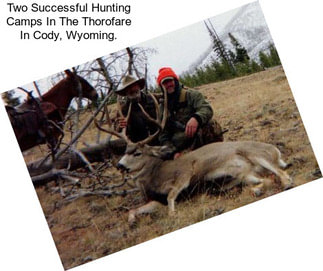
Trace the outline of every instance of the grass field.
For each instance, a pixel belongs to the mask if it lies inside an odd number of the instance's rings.
[[[167,208],[163,208],[156,213],[139,217],[138,222],[135,227],[130,227],[127,222],[127,211],[144,203],[143,198],[139,192],[123,196],[113,196],[109,197],[95,196],[84,197],[67,204],[61,204],[62,198],[60,194],[52,191],[53,185],[47,187],[37,188],[37,193],[65,270],[107,255],[208,218],[218,215],[218,210],[222,208],[226,212],[271,195],[281,192],[278,185],[257,199],[246,189],[234,189],[223,194],[213,193],[202,193],[177,204],[175,217],[167,217]],[[222,126],[229,129],[225,136],[225,141],[250,140],[261,141],[273,144],[281,150],[284,160],[292,164],[288,171],[297,186],[319,178],[321,174],[282,67],[277,67],[255,74],[222,82],[205,85],[197,88],[205,95],[215,111],[215,117]],[[95,142],[96,136],[96,129],[92,126],[85,134],[81,141],[89,143]],[[30,161],[42,155],[39,147],[25,153],[25,160]],[[105,174],[109,176],[116,182],[120,182],[122,176],[113,168],[109,168]]]

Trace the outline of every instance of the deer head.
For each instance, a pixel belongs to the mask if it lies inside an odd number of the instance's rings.
[[[172,153],[173,150],[167,146],[150,146],[146,145],[128,144],[125,154],[120,160],[117,165],[117,168],[122,171],[125,171],[129,173],[133,173],[141,170],[149,164],[155,164],[160,161],[161,162]]]
[[[96,120],[95,123],[98,129],[105,132],[116,136],[123,139],[127,142],[127,148],[124,156],[122,157],[117,166],[121,171],[134,172],[139,170],[153,159],[163,159],[169,152],[169,148],[165,146],[155,146],[157,147],[146,145],[150,142],[164,129],[166,123],[167,117],[167,95],[164,89],[164,95],[163,114],[161,114],[157,99],[155,97],[152,93],[148,92],[154,103],[156,110],[156,119],[153,118],[148,114],[140,103],[138,104],[144,115],[148,121],[152,122],[158,126],[158,130],[153,134],[149,136],[143,140],[135,143],[130,140],[126,133],[126,127],[121,130],[123,131],[118,132],[110,126],[107,128],[102,128]],[[131,113],[131,108],[132,102],[130,104],[126,118],[122,113],[121,107],[119,102],[117,102],[118,111],[120,115],[124,117],[126,121],[128,121]]]

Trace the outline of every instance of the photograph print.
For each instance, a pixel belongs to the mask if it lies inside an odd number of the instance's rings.
[[[288,82],[277,50],[258,2],[254,2],[153,39],[69,68],[48,77],[3,93],[2,100],[62,263],[65,269],[70,269],[196,223],[315,180],[322,176]]]

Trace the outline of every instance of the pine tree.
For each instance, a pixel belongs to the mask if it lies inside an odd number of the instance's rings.
[[[281,62],[276,49],[274,45],[272,44],[271,44],[268,49],[269,49],[269,53],[267,54],[266,55],[263,51],[259,52],[259,57],[261,65],[264,68],[272,67],[274,66],[281,65]]]
[[[212,40],[213,44],[213,49],[216,53],[220,59],[220,61],[229,67],[232,73],[236,72],[235,71],[235,68],[232,61],[231,56],[225,47],[214,28],[210,20],[208,20],[208,25],[206,21],[204,21],[206,27]]]
[[[256,61],[252,60],[250,65],[251,65],[252,72],[258,72],[264,69],[262,69],[262,68]]]
[[[235,55],[234,59],[234,63],[247,63],[250,59],[249,55],[248,55],[247,51],[239,42],[231,33],[227,34],[229,35],[231,42],[235,49],[235,54],[233,53],[231,54]]]
[[[271,44],[269,47],[270,52],[270,56],[271,60],[273,66],[281,65],[281,62],[277,51],[274,45],[275,44]]]
[[[234,63],[234,61],[236,58],[236,57],[235,53],[230,50],[229,49],[228,53],[230,57],[233,61]]]
[[[269,57],[262,51],[259,52],[259,57],[261,65],[263,68],[267,68],[272,66],[271,63],[271,61]]]

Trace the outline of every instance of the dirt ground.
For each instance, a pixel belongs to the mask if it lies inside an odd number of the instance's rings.
[[[246,189],[234,189],[223,194],[215,193],[203,193],[178,203],[176,207],[176,217],[167,217],[167,208],[163,208],[156,213],[139,217],[138,222],[135,227],[130,227],[127,222],[127,214],[130,209],[137,207],[144,203],[143,198],[139,192],[121,196],[113,196],[109,197],[97,196],[82,197],[67,204],[62,204],[62,196],[54,188],[54,183],[46,187],[37,188],[37,193],[65,270],[113,253],[164,234],[184,227],[219,214],[222,209],[226,212],[274,194],[281,192],[278,185],[261,197],[256,198]],[[223,127],[229,130],[225,135],[225,141],[252,140],[265,142],[273,144],[281,150],[284,160],[293,164],[287,171],[293,179],[296,185],[301,185],[321,177],[321,174],[282,67],[280,66],[265,71],[232,80],[204,85],[198,88],[207,98],[214,110],[216,119]],[[90,143],[95,141],[96,130],[91,127],[82,140]],[[121,178],[120,174],[113,168],[108,168],[104,175],[113,177],[116,182],[120,182]],[[36,158],[38,154],[31,150],[25,154],[26,161]],[[92,180],[87,180],[88,186]]]

